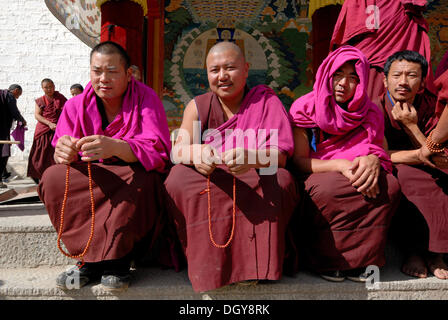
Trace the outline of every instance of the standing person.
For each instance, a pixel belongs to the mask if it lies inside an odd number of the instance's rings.
[[[54,164],[54,148],[51,144],[56,126],[58,120],[67,99],[55,89],[54,82],[50,79],[46,78],[41,81],[41,87],[45,94],[41,97],[35,100],[35,119],[38,121],[35,130],[33,142],[30,152],[28,163],[27,176],[31,177],[37,184],[41,178],[44,171],[50,166]]]
[[[370,100],[367,95],[367,87],[369,64],[362,52],[354,47],[344,46],[329,54],[318,69],[313,91],[295,101],[291,107],[290,112],[295,125],[294,130],[295,143],[294,162],[299,174],[298,179],[304,183],[305,189],[302,225],[297,227],[298,246],[303,247],[306,265],[328,281],[342,281],[347,278],[353,281],[364,282],[368,278],[364,268],[370,265],[383,266],[385,262],[384,251],[389,224],[400,197],[399,184],[392,174],[392,165],[389,157],[382,147],[384,135],[384,124],[381,112]]]
[[[293,146],[292,131],[286,111],[272,89],[262,84],[251,89],[246,86],[248,65],[239,46],[229,42],[221,42],[211,48],[206,59],[207,72],[211,92],[195,97],[186,107],[178,137],[172,153],[185,164],[178,164],[172,168],[165,182],[168,212],[173,219],[188,263],[188,274],[194,290],[200,292],[211,290],[233,283],[258,279],[277,280],[281,278],[285,253],[286,227],[298,200],[298,193],[293,177],[284,167],[288,156],[292,156]],[[204,141],[194,135],[204,131]]]
[[[82,93],[84,89],[82,85],[77,83],[78,84],[73,84],[70,88],[70,92],[72,96],[73,97]]]
[[[38,187],[38,192],[49,214],[50,219],[70,254],[77,255],[85,250],[84,256],[71,271],[61,273],[56,280],[58,288],[67,289],[70,274],[79,267],[80,287],[99,279],[106,290],[122,290],[127,288],[130,282],[130,265],[135,246],[146,238],[152,244],[158,236],[163,219],[161,198],[163,187],[162,179],[169,163],[170,142],[168,125],[163,105],[154,91],[145,85],[133,79],[129,65],[129,57],[126,51],[116,43],[107,41],[99,44],[92,49],[90,57],[90,80],[83,93],[69,100],[63,110],[52,143],[55,148],[54,157],[56,164],[46,170]],[[65,187],[69,187],[67,202],[63,200]],[[64,223],[62,231],[60,225],[62,217]],[[88,191],[92,182],[92,194]],[[64,216],[60,216],[64,205]]]
[[[10,132],[12,125],[14,119],[18,122],[22,122],[23,126],[27,124],[17,107],[17,99],[21,96],[22,92],[21,86],[16,84],[12,84],[7,90],[0,90],[0,140],[10,140]],[[0,144],[0,173],[1,177],[0,184],[0,188],[6,188],[7,186],[3,182],[3,174],[5,173],[6,169],[7,162],[10,155],[10,144]]]
[[[383,67],[390,53],[405,50],[418,51],[429,63],[431,59],[431,53],[430,42],[428,34],[429,26],[423,15],[427,4],[427,0],[346,0],[343,5],[334,29],[330,47],[331,51],[342,45],[351,45],[362,51],[370,63],[369,80],[367,91],[369,97],[373,100],[384,93],[383,78]],[[427,80],[427,89],[435,94],[431,65]]]
[[[403,273],[416,277],[424,278],[428,276],[428,272],[441,279],[448,279],[448,267],[443,260],[443,254],[448,252],[448,192],[446,188],[448,184],[447,155],[442,153],[432,156],[439,169],[424,166],[419,157],[420,147],[425,145],[427,139],[432,140],[431,132],[437,124],[438,118],[435,112],[437,97],[424,89],[429,70],[427,60],[417,52],[405,50],[394,53],[387,60],[384,67],[384,85],[387,91],[376,103],[383,111],[385,119],[385,135],[391,159],[395,166],[396,174],[404,196],[392,224],[391,235],[405,252],[405,258],[401,269]]]

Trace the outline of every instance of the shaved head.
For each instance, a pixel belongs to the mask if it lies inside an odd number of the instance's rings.
[[[235,52],[238,59],[242,59],[243,63],[245,62],[245,58],[243,53],[240,47],[234,43],[233,42],[223,41],[225,42],[220,42],[211,47],[207,56],[207,60],[212,55],[217,53],[221,53],[225,51],[231,51]]]
[[[248,76],[249,65],[245,60],[242,50],[235,44],[231,42],[220,42],[212,47],[207,55],[206,66],[208,79],[211,91],[215,93],[219,98],[221,103],[225,103],[227,107],[232,106],[235,110],[238,108],[244,94],[246,85],[246,80]]]

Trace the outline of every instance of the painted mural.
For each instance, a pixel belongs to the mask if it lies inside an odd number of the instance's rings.
[[[166,5],[165,20],[165,56],[164,103],[171,127],[179,126],[185,105],[195,96],[207,92],[208,84],[205,66],[206,55],[211,46],[221,41],[232,41],[241,48],[250,66],[248,81],[249,88],[258,84],[267,84],[276,91],[287,109],[297,97],[311,90],[312,75],[308,70],[311,62],[307,54],[309,34],[311,27],[311,20],[307,18],[308,1],[264,0],[212,0],[205,7],[203,1],[195,0],[176,1],[172,0]]]
[[[428,0],[428,9],[426,12],[425,17],[430,26],[429,30],[429,34],[431,45],[431,58],[434,71],[443,56],[448,50],[448,0]]]

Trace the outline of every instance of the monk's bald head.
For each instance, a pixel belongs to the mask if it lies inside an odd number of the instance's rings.
[[[238,102],[244,94],[249,67],[240,48],[235,44],[231,42],[220,42],[212,47],[208,53],[206,62],[207,68],[207,73],[210,89],[217,94],[221,101],[227,100],[227,102],[232,103]]]
[[[221,53],[225,51],[231,51],[235,53],[237,55],[238,59],[242,59],[243,63],[245,62],[244,54],[239,46],[232,42],[224,41],[225,42],[220,42],[211,47],[207,56],[207,60],[211,55],[218,53]]]

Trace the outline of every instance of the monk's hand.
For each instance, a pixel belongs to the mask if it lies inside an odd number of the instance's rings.
[[[410,127],[417,125],[418,121],[417,111],[413,105],[406,102],[402,102],[398,101],[394,106],[391,111],[394,120],[401,122],[403,125],[409,128]]]
[[[208,176],[209,175],[215,170],[216,166],[220,159],[219,158],[214,150],[211,146],[206,144],[202,144],[201,147],[201,159],[200,163],[194,163],[194,165],[197,171],[204,175]]]
[[[352,165],[353,165],[351,161],[344,159],[337,159],[336,169],[349,180],[351,181],[353,177]]]
[[[418,157],[421,162],[425,165],[429,166],[433,168],[436,168],[436,165],[432,162],[431,158],[433,154],[427,147],[424,143],[420,149],[418,149]]]
[[[224,164],[228,167],[230,172],[235,175],[242,174],[248,172],[252,168],[254,168],[257,162],[256,154],[256,150],[250,150],[242,148],[234,148],[227,151],[223,153],[222,158]]]
[[[101,159],[107,159],[114,156],[116,144],[114,139],[106,136],[100,135],[91,135],[79,139],[76,145],[79,150],[82,151],[81,161],[93,161]]]
[[[444,153],[441,153],[437,154],[433,154],[431,158],[436,167],[440,169],[448,169],[448,155]]]
[[[55,149],[54,158],[56,163],[61,164],[70,164],[78,159],[78,154],[79,150],[77,146],[78,139],[67,135],[64,135],[58,139]]]
[[[358,157],[353,160],[351,169],[353,172],[353,176],[350,181],[352,185],[359,192],[365,196],[371,198],[375,198],[380,193],[378,182],[381,166],[379,158],[375,155],[371,155]]]

